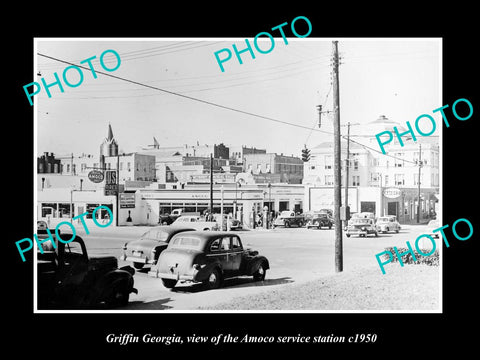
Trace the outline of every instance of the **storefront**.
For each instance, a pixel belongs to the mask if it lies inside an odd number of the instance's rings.
[[[59,222],[69,221],[75,217],[86,212],[88,214],[84,217],[87,227],[94,226],[92,215],[94,209],[101,205],[108,207],[116,217],[115,200],[115,196],[104,196],[103,191],[87,190],[83,191],[66,188],[56,188],[54,189],[46,189],[37,192],[37,220],[41,220],[46,221],[49,227],[55,227]],[[109,221],[109,215],[107,209],[100,209],[95,212],[96,220],[100,223]],[[81,226],[81,218],[73,221]]]
[[[350,208],[350,213],[363,212],[370,212],[374,213],[376,217],[386,215],[396,215],[399,222],[404,224],[416,222],[418,203],[418,188],[392,188],[370,187],[354,187],[348,189],[348,201]],[[334,209],[334,196],[333,187],[307,187],[305,194],[305,204],[308,204],[308,210],[317,211],[321,209]],[[436,188],[421,188],[420,193],[420,221],[425,222],[432,218],[439,210],[438,196]],[[342,200],[342,205],[345,205],[345,189],[341,188]]]

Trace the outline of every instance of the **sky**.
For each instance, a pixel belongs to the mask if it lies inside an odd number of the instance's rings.
[[[99,74],[95,80],[89,70],[83,70],[84,80],[77,88],[64,85],[63,94],[56,85],[50,88],[51,99],[43,89],[35,98],[37,153],[52,152],[58,156],[83,153],[97,155],[110,123],[121,152],[132,152],[153,143],[153,136],[163,146],[210,144],[243,145],[266,149],[270,152],[299,156],[304,145],[311,147],[334,138],[331,113],[323,114],[320,129],[316,106],[321,104],[326,111],[332,111],[333,97],[331,75],[332,40],[337,40],[341,61],[339,69],[340,89],[340,119],[342,124],[351,123],[367,124],[382,115],[402,124],[409,121],[413,124],[417,117],[441,106],[441,40],[435,38],[413,39],[366,38],[362,39],[289,38],[286,45],[281,37],[276,39],[273,51],[263,55],[254,48],[255,60],[246,52],[242,54],[243,65],[234,56],[223,64],[225,71],[221,71],[213,53],[225,48],[233,52],[232,43],[242,50],[245,46],[245,38],[198,38],[84,39],[36,39],[36,53],[77,64],[95,55],[92,63],[95,69],[118,77],[168,91],[162,91]],[[47,84],[54,82],[54,71],[62,79],[63,70],[69,65],[37,55],[33,81],[39,82],[43,76]],[[98,59],[105,50],[114,50],[120,55],[121,63],[117,70],[108,73],[101,66]],[[115,66],[116,58],[108,52],[104,59],[107,66]],[[70,83],[79,81],[75,70],[67,72]],[[271,44],[268,39],[259,43],[262,49],[268,49]],[[276,121],[246,114],[242,112],[263,116]],[[350,134],[355,135],[356,128],[352,126]]]

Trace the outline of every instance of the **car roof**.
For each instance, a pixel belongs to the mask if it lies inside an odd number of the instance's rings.
[[[189,231],[180,233],[183,235],[194,236],[201,239],[206,239],[206,240],[214,238],[222,237],[227,236],[231,236],[235,235],[235,236],[239,237],[237,233],[233,232],[219,231],[205,231],[196,230],[192,231]]]
[[[146,231],[146,232],[155,231],[161,231],[169,234],[176,233],[182,231],[191,231],[195,230],[194,228],[190,228],[185,226],[166,226],[162,225],[164,226],[156,226]]]

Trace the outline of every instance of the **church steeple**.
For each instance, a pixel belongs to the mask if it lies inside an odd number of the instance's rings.
[[[114,140],[113,133],[111,126],[111,125],[109,122],[108,129],[108,133],[107,140],[110,141]]]
[[[118,145],[113,135],[111,124],[109,122],[108,128],[108,132],[107,136],[104,140],[100,147],[100,162],[102,162],[102,157],[111,156],[117,156],[118,154]]]

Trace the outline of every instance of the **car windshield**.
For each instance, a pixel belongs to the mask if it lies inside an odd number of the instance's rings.
[[[389,218],[383,217],[379,218],[378,218],[377,222],[388,222],[390,221]]]
[[[170,243],[170,247],[179,248],[186,248],[199,249],[200,245],[200,239],[195,237],[187,236],[179,236],[181,237],[177,237]]]
[[[65,245],[65,253],[66,255],[71,254],[78,254],[82,255],[83,253],[83,251],[80,243],[78,242],[73,241],[66,244]]]

